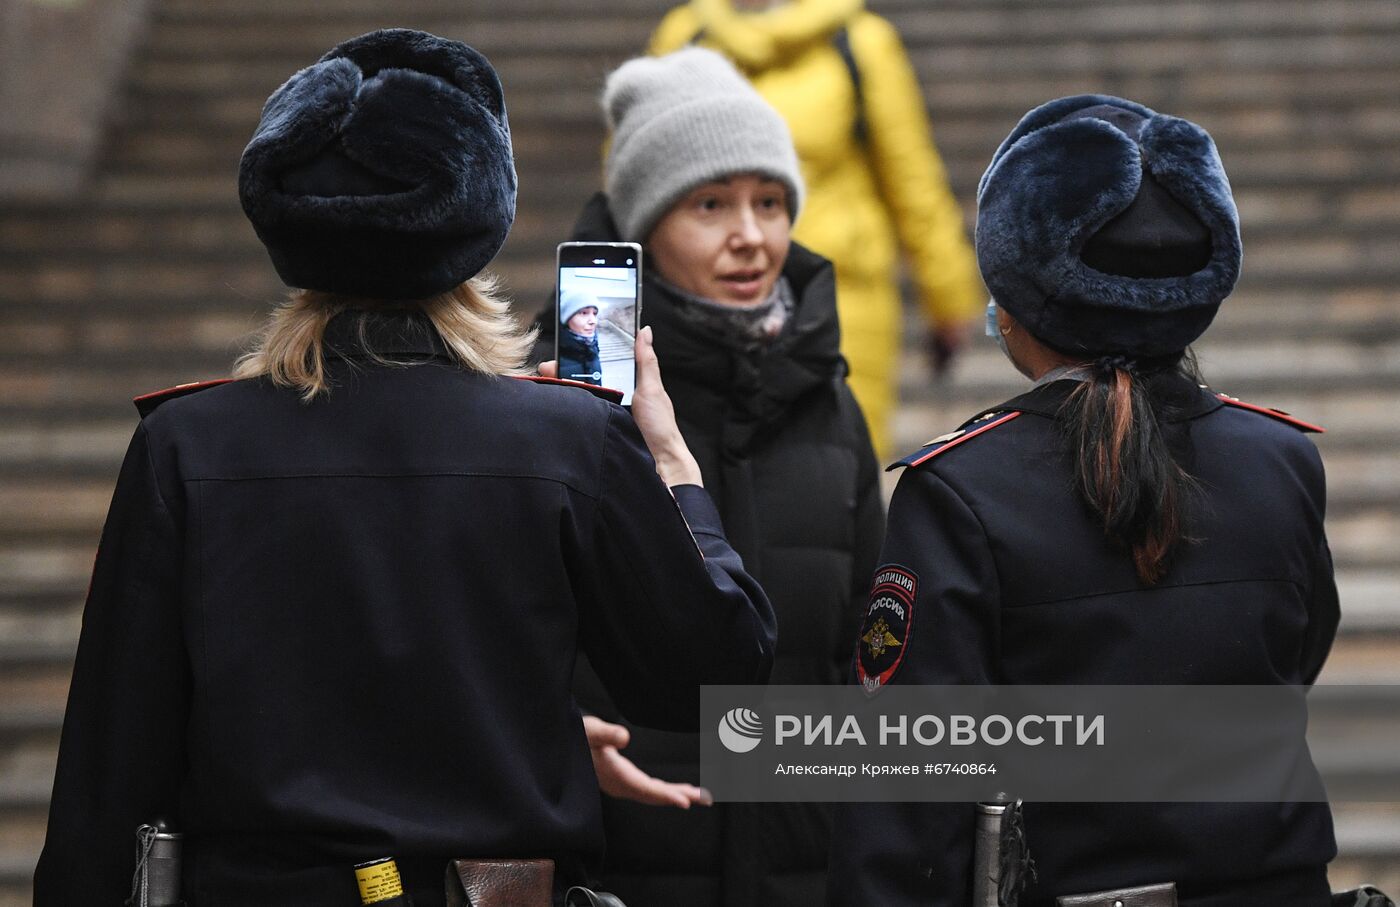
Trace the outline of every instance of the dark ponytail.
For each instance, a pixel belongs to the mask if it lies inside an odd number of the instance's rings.
[[[1101,521],[1105,534],[1130,549],[1137,574],[1146,585],[1156,583],[1166,572],[1175,553],[1187,538],[1196,483],[1169,445],[1162,417],[1168,404],[1155,390],[1163,376],[1174,373],[1200,383],[1194,359],[1189,353],[1158,360],[1134,360],[1121,357],[1103,357],[1091,363],[1092,377],[1081,382],[1065,404],[1063,423],[1075,469],[1077,491]]]

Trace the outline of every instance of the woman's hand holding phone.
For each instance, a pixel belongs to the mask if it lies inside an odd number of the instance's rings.
[[[636,390],[632,402],[632,414],[656,462],[657,472],[669,488],[679,485],[703,485],[703,479],[697,462],[687,446],[676,421],[673,405],[662,383],[658,359],[653,347],[652,330],[649,325],[638,333],[635,348],[637,375]]]
[[[636,360],[636,390],[631,404],[632,414],[656,462],[657,473],[668,487],[683,485],[703,486],[703,479],[697,462],[689,450],[676,422],[674,408],[661,379],[658,359],[652,344],[652,329],[648,326],[638,332],[634,348]],[[543,377],[557,378],[557,363],[552,360],[540,363],[538,370]]]

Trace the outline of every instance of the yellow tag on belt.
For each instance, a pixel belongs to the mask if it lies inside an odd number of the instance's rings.
[[[400,876],[395,862],[391,857],[364,864],[360,864],[355,867],[355,873],[363,905],[370,905],[401,896],[403,892]]]

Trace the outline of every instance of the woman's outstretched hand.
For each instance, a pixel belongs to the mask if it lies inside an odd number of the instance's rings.
[[[687,810],[693,805],[711,806],[714,800],[706,789],[689,784],[667,782],[648,775],[619,752],[630,743],[630,732],[623,726],[603,721],[595,716],[584,715],[583,722],[600,789],[609,796],[657,806],[673,806]]]

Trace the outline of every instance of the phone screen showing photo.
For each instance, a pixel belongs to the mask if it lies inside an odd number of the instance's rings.
[[[635,386],[635,364],[634,345],[638,328],[639,302],[640,248],[633,244],[564,244],[559,247],[556,356],[559,378],[610,388],[622,392],[624,405],[630,404]]]

